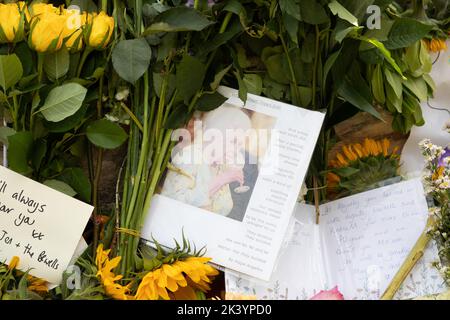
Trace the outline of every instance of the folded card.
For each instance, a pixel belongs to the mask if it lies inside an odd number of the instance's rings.
[[[176,132],[174,139],[179,142],[172,153],[171,163],[160,187],[159,194],[155,195],[142,232],[143,239],[156,239],[164,245],[170,247],[174,246],[174,239],[181,241],[182,234],[199,248],[206,246],[208,256],[212,257],[214,263],[263,279],[269,279],[290,219],[322,125],[324,114],[300,108],[280,102],[249,94],[245,106],[239,98],[237,90],[221,87],[219,92],[228,99],[223,105],[213,111],[195,114],[185,129]]]
[[[91,214],[93,207],[37,182],[16,173],[0,165],[0,261],[8,263],[14,255],[20,258],[18,269],[29,272],[33,276],[44,279],[53,284],[59,284],[80,240],[83,231]]]
[[[315,209],[313,205],[297,204],[294,220],[292,224],[293,231],[289,237],[286,247],[281,253],[272,279],[267,283],[228,271],[226,271],[226,281],[227,291],[237,293],[256,294],[259,299],[309,299],[321,290],[329,290],[336,286],[346,299],[379,299],[425,228],[428,212],[427,204],[420,179],[413,179],[334,201],[320,206],[320,225],[315,224]],[[418,262],[397,293],[396,298],[403,299],[442,292],[446,287],[432,263],[438,260],[435,244],[431,242],[422,259]]]

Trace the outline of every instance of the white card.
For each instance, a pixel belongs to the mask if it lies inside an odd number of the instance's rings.
[[[14,172],[0,165],[0,261],[8,263],[14,255],[20,258],[18,269],[28,272],[34,276],[55,284],[60,283],[63,273],[67,268],[80,240],[83,231],[91,214],[93,207]]]
[[[337,286],[346,299],[378,299],[384,291],[425,228],[428,212],[422,184],[418,178],[337,200],[320,206],[321,214],[319,227],[314,224],[315,208],[310,205],[298,204],[296,208],[294,233],[289,236],[289,244],[281,253],[272,279],[268,283],[227,272],[226,277],[227,291],[246,294],[255,294],[260,299],[308,299],[321,290],[329,290]],[[395,299],[407,299],[423,295],[439,293],[445,290],[445,285],[437,270],[430,264],[438,259],[435,243],[431,242],[427,249],[423,258],[418,262],[397,293]]]
[[[258,154],[258,160],[253,164],[244,163],[242,169],[234,167],[231,169],[243,171],[243,184],[239,187],[238,182],[223,185],[219,191],[211,195],[210,190],[211,182],[229,169],[222,165],[196,164],[186,164],[181,161],[183,156],[189,156],[208,143],[204,135],[194,136],[194,140],[185,146],[172,160],[173,166],[182,170],[168,172],[163,184],[161,193],[154,196],[142,234],[144,239],[156,239],[165,246],[172,247],[176,238],[180,244],[182,233],[199,248],[207,246],[207,256],[212,257],[214,263],[266,280],[270,278],[276,259],[312,156],[324,117],[323,113],[311,111],[269,99],[249,94],[245,107],[239,98],[237,90],[221,87],[219,92],[229,99],[225,104],[212,112],[200,117],[203,121],[202,128],[211,128],[225,131],[232,127],[238,130],[256,132],[254,136],[261,137],[260,133],[270,132],[269,139],[258,139],[258,148],[239,149],[249,160],[251,155]]]

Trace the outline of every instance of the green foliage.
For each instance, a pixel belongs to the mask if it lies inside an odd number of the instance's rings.
[[[144,37],[139,39],[123,40],[118,43],[115,47],[112,54],[112,62],[115,70],[121,78],[133,84],[145,73],[149,66],[151,57],[151,49]]]
[[[123,129],[117,124],[105,119],[101,119],[103,120],[98,120],[90,124],[87,128],[86,133],[88,138],[90,142],[99,147],[106,149],[114,149],[118,147],[124,143],[127,139],[127,135]]]

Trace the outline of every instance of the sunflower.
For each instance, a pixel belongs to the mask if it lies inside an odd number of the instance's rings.
[[[48,291],[47,281],[44,280],[27,274],[28,290],[39,294],[45,293],[49,292]],[[18,266],[20,261],[20,257],[14,256],[8,265],[8,270],[12,271],[17,269]],[[23,275],[23,272],[17,271],[19,275]]]
[[[109,258],[109,254],[110,250],[103,250],[103,244],[100,244],[97,249],[96,258],[97,272],[97,276],[101,281],[107,295],[117,300],[129,300],[133,297],[128,295],[130,291],[129,285],[124,286],[116,282],[121,280],[123,276],[121,275],[116,275],[112,270],[116,268],[120,264],[121,257],[116,257],[111,260]]]
[[[391,148],[391,143],[389,139],[377,140],[366,138],[362,144],[358,143],[354,144],[344,145],[339,153],[337,153],[335,159],[331,160],[329,164],[329,170],[327,173],[327,185],[329,193],[332,196],[341,193],[356,193],[361,192],[381,181],[397,176],[397,170],[399,166],[399,162],[398,147]]]
[[[182,260],[178,260],[171,264],[162,264],[158,269],[148,272],[143,278],[137,290],[135,298],[139,300],[156,300],[161,298],[167,300],[192,300],[197,299],[197,291],[207,292],[210,288],[209,284],[216,275],[218,275],[218,271],[207,263],[211,259],[204,257],[189,257]]]
[[[437,52],[444,51],[447,49],[447,45],[445,40],[441,39],[436,39],[434,38],[430,40],[426,40],[426,42],[425,42],[429,51],[432,52]]]

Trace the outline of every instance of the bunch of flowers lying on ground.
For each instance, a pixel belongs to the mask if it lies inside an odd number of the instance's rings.
[[[118,300],[190,300],[205,299],[205,295],[210,289],[210,285],[219,272],[208,264],[211,258],[203,257],[203,250],[197,251],[192,251],[188,242],[184,241],[183,246],[177,245],[174,250],[166,251],[155,241],[156,250],[146,246],[141,246],[143,261],[143,265],[139,272],[130,279],[124,279],[123,275],[119,274],[119,267],[122,257],[118,256],[113,258],[110,257],[111,249],[105,250],[102,243],[98,246],[94,263],[88,260],[80,259],[87,272],[84,276],[94,278],[85,288],[75,290],[70,293],[78,298],[88,298],[88,296],[83,297],[83,293],[100,292],[100,297]]]
[[[436,218],[436,224],[431,231],[432,234],[439,247],[439,253],[441,260],[437,265],[448,283],[450,283],[450,270],[449,266],[450,260],[450,146],[444,147],[435,145],[427,138],[420,143],[421,150],[426,160],[426,165],[425,172],[423,176],[423,180],[426,192],[433,198],[435,206],[429,210]]]
[[[366,138],[362,144],[358,143],[354,144],[344,145],[339,153],[336,154],[336,158],[330,161],[330,168],[327,174],[327,185],[330,196],[340,196],[348,194],[361,192],[375,186],[380,182],[397,176],[397,172],[400,164],[399,161],[398,148],[391,148],[391,143],[388,139],[376,140]]]

